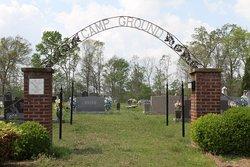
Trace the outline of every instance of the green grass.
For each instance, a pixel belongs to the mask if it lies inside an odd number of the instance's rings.
[[[58,139],[58,124],[54,124],[53,131],[53,136],[54,150],[56,155],[51,157],[42,156],[34,162],[34,166],[98,166],[102,167],[123,166],[140,166],[145,167],[147,166],[158,167],[162,166],[167,167],[190,167],[194,166],[205,167],[215,166],[215,163],[199,150],[190,146],[191,142],[188,132],[189,132],[189,125],[186,123],[187,134],[184,139],[181,135],[181,123],[175,123],[171,121],[169,126],[165,126],[164,116],[148,115],[143,114],[140,109],[131,109],[127,110],[123,105],[120,112],[114,111],[104,114],[75,114],[74,117],[73,125],[70,125],[67,120],[63,125],[62,141]]]

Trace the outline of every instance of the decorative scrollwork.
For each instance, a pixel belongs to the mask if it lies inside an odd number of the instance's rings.
[[[188,50],[186,49],[188,48],[184,48],[184,51],[182,55],[181,55],[186,61],[190,62],[191,60],[191,56]]]
[[[175,42],[174,38],[173,37],[170,33],[167,32],[167,35],[164,41],[167,42],[168,42],[168,43],[171,47]]]
[[[171,48],[178,53],[183,60],[190,66],[193,68],[198,68],[198,65],[201,64],[197,62],[199,61],[193,59],[192,56],[188,50],[185,46],[179,43],[175,44],[174,36],[169,33],[167,33],[167,34],[164,41],[168,43],[166,44],[169,44],[170,49]]]
[[[178,44],[177,43],[174,47],[174,50],[177,52],[183,52],[184,47],[182,45]]]
[[[135,17],[127,16],[114,16],[116,17],[105,18],[87,26],[72,36],[67,40],[62,43],[59,48],[60,54],[60,56],[63,56],[69,52],[73,52],[75,48],[77,48],[79,43],[82,42],[98,33],[114,28],[121,27],[127,27],[132,28],[143,31],[157,38],[165,44],[176,52],[187,64],[193,68],[197,68],[200,64],[197,60],[194,55],[192,55],[186,47],[173,35],[167,31],[153,23],[143,19]]]
[[[63,54],[67,52],[70,51],[70,47],[71,48],[69,43],[65,43],[61,46],[60,50],[62,55]]]
[[[71,41],[72,48],[73,48],[77,47],[79,42],[81,42],[80,38],[79,38],[78,34],[79,33],[75,34]]]

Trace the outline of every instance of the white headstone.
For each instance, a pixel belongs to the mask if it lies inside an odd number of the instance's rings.
[[[227,97],[227,88],[224,86],[222,89],[222,94],[226,95]]]

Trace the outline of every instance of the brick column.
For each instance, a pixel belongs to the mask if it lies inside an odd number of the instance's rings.
[[[219,69],[207,68],[209,69],[201,68],[199,69],[195,69],[192,71],[190,73],[192,80],[195,81],[195,90],[192,90],[191,97],[191,119],[192,121],[203,115],[207,114],[208,113],[220,113],[220,107],[221,87],[221,72],[223,72]]]
[[[48,132],[52,135],[52,76],[53,72],[54,72],[52,68],[23,68],[22,70],[24,73],[24,108],[23,113],[24,111],[24,119],[28,121],[36,121],[43,125],[43,126],[47,128]]]

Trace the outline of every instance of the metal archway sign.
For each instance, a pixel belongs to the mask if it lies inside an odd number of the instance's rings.
[[[180,42],[174,35],[165,30],[159,26],[149,21],[145,20],[141,18],[128,16],[114,16],[116,17],[111,17],[100,20],[89,25],[79,31],[70,37],[64,42],[59,46],[59,53],[60,51],[61,50],[68,51],[78,46],[78,43],[83,42],[89,38],[101,32],[111,29],[121,27],[125,27],[132,28],[143,31],[155,37],[161,41],[169,47],[179,55],[189,66],[193,68],[197,68],[200,64],[194,55],[192,55],[185,45]]]

